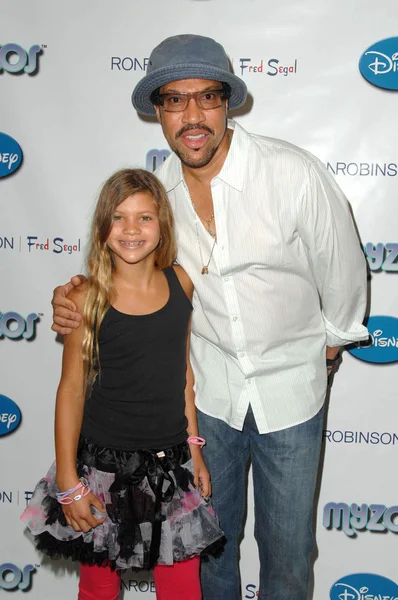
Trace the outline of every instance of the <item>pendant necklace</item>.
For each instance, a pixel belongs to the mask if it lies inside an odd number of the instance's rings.
[[[216,238],[214,234],[214,239],[210,253],[207,263],[208,264],[204,264],[201,246],[200,241],[198,225],[198,221],[195,213],[195,223],[197,239],[200,257],[201,262],[202,266],[201,273],[202,275],[207,274],[208,274],[209,270],[209,267],[212,257],[216,242]]]
[[[197,211],[196,206],[193,200],[188,187],[185,182],[185,186],[194,212],[196,233],[197,240],[200,258],[201,263],[202,267],[201,270],[201,274],[204,275],[209,273],[209,267],[213,254],[217,239],[216,232],[211,231],[211,224],[214,218],[214,211],[209,219],[205,219],[200,216]],[[206,264],[204,263],[200,239],[198,223],[198,219],[199,219],[207,224],[206,230],[213,239],[213,243],[211,249],[208,260]]]
[[[216,238],[216,233],[211,230],[211,224],[214,218],[214,211],[208,220],[200,216],[197,210],[196,206],[194,202],[191,197],[191,202],[197,217],[207,224],[207,227],[205,227],[206,231],[209,233],[212,238]]]

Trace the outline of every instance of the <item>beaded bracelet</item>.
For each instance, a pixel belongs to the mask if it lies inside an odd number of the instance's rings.
[[[83,497],[85,496],[91,491],[87,481],[84,477],[81,477],[78,484],[75,487],[65,491],[56,493],[56,497],[59,503],[66,505],[70,504],[75,501],[79,501]],[[81,493],[71,498],[69,495],[79,490],[80,488],[84,488]]]
[[[196,436],[189,436],[187,442],[189,443],[187,444],[199,445],[201,449],[206,443],[206,441],[204,438]]]

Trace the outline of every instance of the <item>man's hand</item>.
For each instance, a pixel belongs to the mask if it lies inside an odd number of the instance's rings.
[[[341,347],[331,347],[327,346],[326,349],[327,371],[328,381],[330,385],[332,378],[332,374],[337,371],[340,365],[341,361],[340,353]],[[331,363],[328,362],[335,361]]]
[[[339,347],[332,347],[326,346],[326,359],[335,359],[339,353],[341,348]]]
[[[67,298],[68,293],[75,287],[87,281],[84,275],[78,275],[73,277],[72,277],[70,282],[63,286],[59,286],[54,289],[52,302],[53,310],[53,322],[51,329],[59,334],[64,335],[71,333],[72,329],[79,327],[82,320],[81,315],[77,311],[75,304]]]

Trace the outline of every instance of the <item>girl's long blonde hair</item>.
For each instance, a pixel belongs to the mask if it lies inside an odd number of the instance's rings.
[[[116,172],[106,181],[100,193],[92,221],[89,250],[87,260],[87,268],[88,274],[87,291],[83,313],[84,323],[83,356],[86,379],[86,391],[92,384],[99,371],[99,353],[98,336],[101,323],[113,299],[113,289],[112,274],[115,268],[112,250],[108,246],[106,242],[113,224],[113,218],[116,208],[130,196],[138,192],[147,192],[151,194],[158,210],[160,234],[160,243],[155,252],[156,265],[160,270],[172,265],[176,258],[176,245],[174,233],[174,220],[165,189],[156,177],[151,173],[141,169],[124,169]]]

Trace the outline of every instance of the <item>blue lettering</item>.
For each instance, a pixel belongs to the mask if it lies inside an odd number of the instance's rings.
[[[354,503],[351,506],[351,511],[352,517],[351,515],[350,523],[354,529],[359,530],[363,530],[366,528],[369,514],[367,505],[363,504],[360,506]]]
[[[153,172],[160,167],[170,154],[170,151],[166,149],[151,149],[146,156],[146,169]]]
[[[373,504],[368,505],[366,504],[359,505],[355,503],[351,504],[351,507],[344,503],[329,503],[324,506],[323,523],[324,527],[328,529],[334,528],[343,530],[350,538],[357,534],[352,530],[361,531],[367,530],[378,533],[388,530],[394,533],[398,533],[398,522],[393,521],[398,515],[398,506],[393,506],[387,509],[385,505]]]
[[[134,70],[137,70],[137,66],[142,70],[144,70],[144,68],[140,63],[136,57],[134,60]]]
[[[24,70],[27,74],[31,75],[35,73],[37,69],[38,63],[38,56],[42,51],[41,47],[38,45],[34,45],[29,49],[28,58],[28,64],[26,68]]]
[[[9,44],[3,45],[0,50],[0,72],[5,71],[12,74],[19,73],[22,71],[30,75],[34,74],[36,72],[38,64],[38,55],[43,51],[39,45],[34,45],[29,49],[28,53],[20,46],[11,42]],[[17,56],[17,62],[11,62],[10,57],[12,56]]]
[[[134,62],[132,58],[130,57],[124,57],[122,61],[122,66],[123,70],[128,70],[126,71],[132,70],[134,66]],[[126,63],[126,61],[129,66],[125,66]]]
[[[333,430],[332,438],[335,443],[340,443],[343,441],[344,437],[344,436],[343,432],[339,430],[335,430],[334,432]]]
[[[33,495],[33,492],[31,491],[26,491],[24,492],[25,496],[26,505],[27,507],[30,500]]]
[[[381,269],[383,264],[385,251],[383,243],[379,243],[374,246],[373,244],[369,242],[364,247],[365,252],[369,266],[371,271],[377,271]]]
[[[384,505],[371,504],[369,507],[371,514],[369,521],[366,528],[370,531],[379,532],[383,532],[387,529],[384,524],[380,522],[387,507]]]
[[[9,312],[4,314],[0,313],[0,339],[4,336],[9,339],[17,339],[22,336],[24,339],[28,339],[32,338],[35,332],[35,322],[38,318],[37,313],[30,313],[26,319],[26,321],[20,314],[13,312]],[[16,322],[16,328],[11,328],[9,325],[10,322]]]
[[[248,584],[246,587],[246,592],[249,592],[245,595],[245,599],[252,599],[256,597],[256,591],[255,593],[256,587],[254,584]],[[251,595],[248,595],[249,594]]]
[[[268,66],[275,71],[273,72],[268,71],[267,74],[271,76],[276,76],[278,73],[278,68],[279,60],[277,59],[270,59],[268,62]]]
[[[6,249],[7,248],[7,244],[10,249],[14,249],[14,239],[12,236],[11,241],[7,237],[1,238],[0,236],[0,248],[2,248]]]
[[[120,64],[121,60],[120,57],[111,57],[111,70],[113,70],[115,66],[116,67],[120,70]]]
[[[243,75],[244,69],[248,68],[248,65],[244,63],[249,63],[251,62],[251,58],[242,58],[241,57],[240,62],[241,75]]]
[[[384,177],[386,174],[386,166],[388,165],[384,164],[385,165],[381,166],[378,164],[376,164],[376,170],[375,175],[377,176],[379,171]]]
[[[350,537],[356,535],[350,526],[350,508],[347,504],[343,503],[336,503],[332,502],[325,505],[324,509],[323,520],[323,524],[325,528],[329,529],[334,528],[343,530],[346,535]]]
[[[111,56],[111,70],[119,70],[129,71],[133,70],[135,71],[139,69],[142,71],[146,70],[149,62],[149,58],[145,57],[142,59],[134,58],[127,56],[122,58],[117,56]]]
[[[323,433],[323,440],[327,439],[330,443],[331,431],[329,430],[324,430]]]
[[[27,236],[27,242],[29,250],[30,253],[31,249],[31,246],[36,246],[36,240],[38,239],[37,236]]]
[[[0,589],[11,590],[19,589],[23,591],[27,590],[31,584],[31,579],[32,575],[36,570],[34,566],[30,564],[25,566],[22,571],[15,565],[10,563],[5,563],[0,566]],[[9,579],[10,572],[12,575],[12,579]]]
[[[0,501],[4,503],[6,501],[11,504],[12,503],[12,499],[13,493],[11,492],[10,491],[8,495],[5,491],[1,492],[0,493]]]
[[[327,162],[326,167],[328,168],[326,169],[330,171],[335,175],[336,175],[336,171],[334,170],[332,165],[330,164],[332,163]]]
[[[385,432],[381,433],[377,432],[372,432],[352,431],[348,430],[344,431],[336,430],[323,430],[323,440],[327,440],[330,442],[339,443],[343,442],[349,444],[353,443],[358,444],[364,443],[365,444],[372,444],[395,445],[398,441],[398,434],[391,432]],[[384,344],[387,346],[396,346],[398,342],[395,340],[389,340]]]
[[[56,248],[59,248],[57,249],[53,249],[53,252],[58,254],[62,253],[63,249],[62,243],[64,242],[63,238],[54,238],[53,243]]]
[[[398,514],[398,506],[393,506],[386,510],[384,514],[384,523],[387,528],[388,529],[394,533],[398,533],[398,523],[393,522],[393,518],[397,516]]]
[[[148,592],[155,593],[155,585],[153,581],[146,581],[130,580],[126,581],[122,579],[122,585],[124,589],[129,591],[132,590],[139,592]]]
[[[385,261],[382,266],[382,270],[389,272],[398,272],[398,243],[392,243],[388,242],[384,245],[388,253]]]

